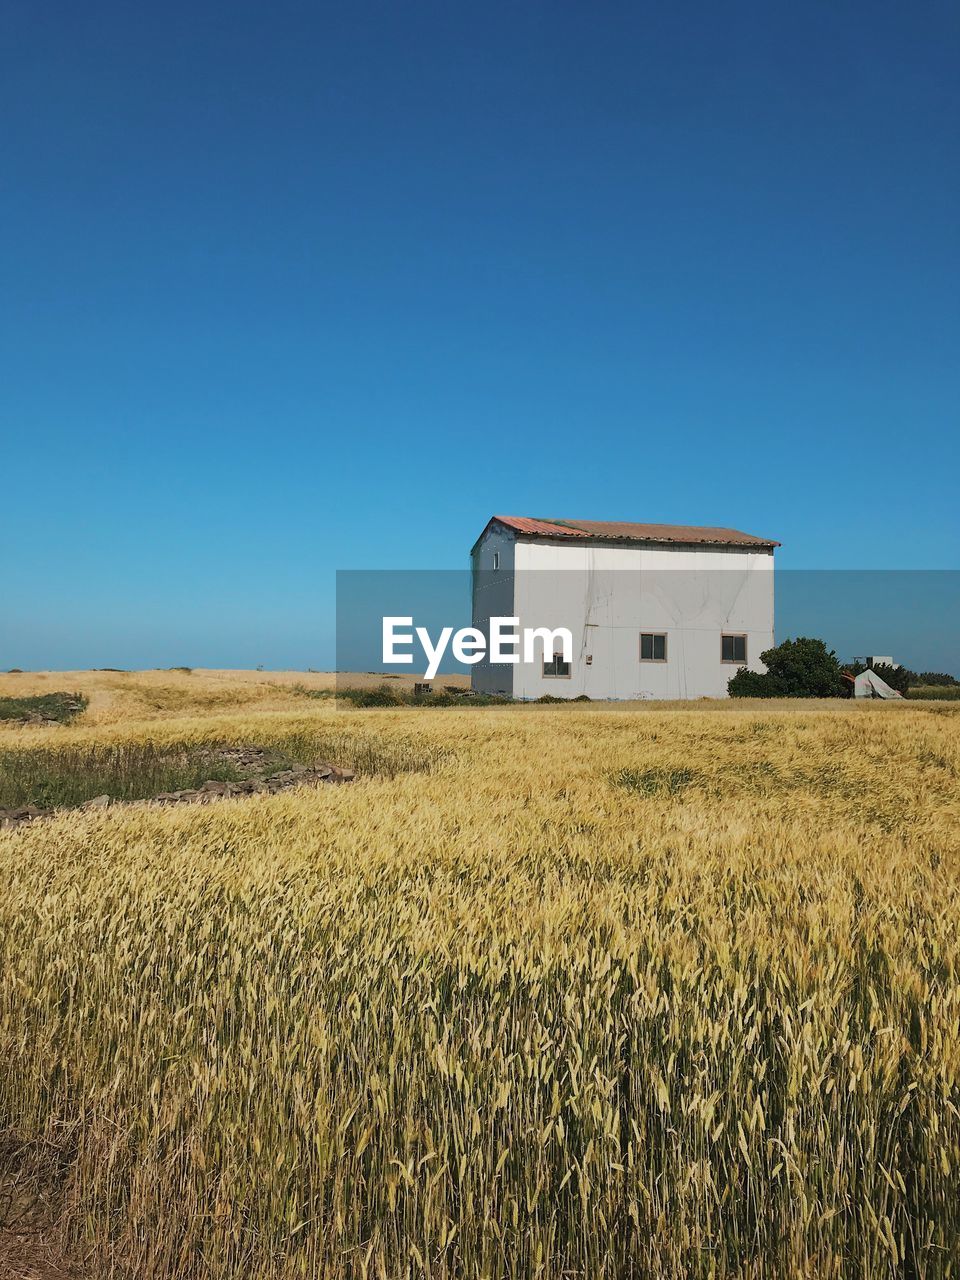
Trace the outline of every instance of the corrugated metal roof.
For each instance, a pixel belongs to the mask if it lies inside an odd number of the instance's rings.
[[[535,537],[591,539],[690,545],[707,545],[753,547],[771,549],[780,545],[777,541],[748,534],[731,528],[561,519],[557,518],[549,519],[496,515],[492,519],[521,534]]]
[[[531,535],[554,536],[587,537],[587,533],[554,521],[525,517],[499,516],[493,516],[493,519],[519,532]]]

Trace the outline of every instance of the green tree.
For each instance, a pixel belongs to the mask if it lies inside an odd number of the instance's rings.
[[[820,639],[799,637],[794,640],[788,639],[776,647],[763,652],[760,657],[767,669],[765,673],[754,672],[743,668],[729,680],[728,691],[731,697],[842,697],[848,695],[848,683],[844,679],[836,654]]]

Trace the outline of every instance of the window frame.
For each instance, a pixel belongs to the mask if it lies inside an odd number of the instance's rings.
[[[639,661],[645,663],[655,663],[664,664],[668,662],[668,633],[639,632]],[[662,638],[664,654],[662,658],[653,657],[645,658],[643,655],[643,641],[646,636],[650,637],[653,642],[652,646],[655,651],[655,642],[657,638]]]
[[[748,637],[747,633],[729,633],[721,632],[721,663],[725,665],[732,665],[743,666],[747,665],[748,659]],[[727,658],[723,657],[723,642],[728,639],[734,640],[741,639],[743,642],[743,658]]]
[[[562,648],[559,652],[555,650],[553,655],[552,666],[561,663],[567,667],[566,673],[552,672],[547,671],[547,661],[544,653],[542,660],[542,679],[572,679],[572,661],[564,663]]]
[[[498,549],[493,552],[493,562],[492,567],[494,571],[498,571],[500,568],[500,553]]]

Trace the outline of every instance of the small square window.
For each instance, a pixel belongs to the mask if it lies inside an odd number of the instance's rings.
[[[499,570],[500,566],[500,551],[493,551],[493,570]]]
[[[747,644],[745,635],[725,635],[721,636],[721,657],[723,662],[728,663],[745,664],[747,660]]]
[[[663,633],[641,633],[640,640],[640,661],[648,661],[665,662],[667,658],[667,636]]]
[[[555,678],[569,678],[570,674],[570,663],[565,661],[564,662],[562,650],[554,653],[552,660],[543,660],[543,676]]]

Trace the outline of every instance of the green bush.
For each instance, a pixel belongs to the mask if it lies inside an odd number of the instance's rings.
[[[411,690],[383,684],[374,689],[338,688],[335,695],[361,708],[410,706],[415,707],[477,707],[503,705],[511,703],[510,698],[486,694],[474,694],[448,687],[444,692],[415,694]],[[296,691],[311,697],[330,696],[324,691],[310,691],[297,686]]]
[[[309,688],[299,683],[291,686],[290,690],[292,695],[302,697],[318,700],[326,700],[335,697],[335,691],[330,689],[317,689]]]
[[[66,724],[78,716],[87,708],[88,699],[80,693],[53,692],[48,694],[23,697],[0,697],[0,720],[51,720]]]
[[[728,692],[731,697],[755,697],[759,698],[768,697],[787,696],[784,689],[776,688],[768,673],[755,672],[744,667],[737,671],[728,683]]]
[[[845,680],[835,653],[820,639],[799,636],[761,653],[761,660],[767,668],[765,673],[754,672],[742,667],[729,681],[728,691],[731,697],[841,697],[848,695],[849,686]]]
[[[338,696],[346,698],[358,707],[393,707],[405,705],[405,700],[401,691],[382,684],[376,689],[344,690],[338,691]]]

